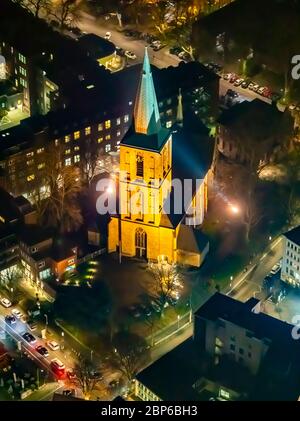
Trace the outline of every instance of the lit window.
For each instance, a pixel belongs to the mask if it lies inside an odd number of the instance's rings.
[[[40,170],[44,168],[45,167],[45,163],[41,163],[39,164],[38,165],[38,169]]]
[[[32,165],[34,162],[34,160],[30,160],[26,162],[28,166]]]
[[[37,154],[39,154],[43,152],[44,152],[44,148],[40,148],[38,149],[37,150]]]
[[[65,166],[70,166],[71,164],[71,158],[67,158],[66,160],[65,158]]]
[[[91,132],[91,127],[89,126],[90,127],[86,127],[85,130],[85,135],[89,135]]]
[[[74,131],[74,138],[75,140],[80,138],[80,131],[76,131],[75,133]]]
[[[76,163],[80,161],[80,155],[75,155],[74,158],[74,162]]]
[[[70,140],[70,135],[66,135],[65,138],[65,143],[68,143]]]
[[[19,57],[18,55],[19,59],[19,61],[20,61],[25,64],[26,64],[26,59],[23,55],[19,53]]]
[[[98,138],[98,143],[101,143],[103,141],[103,137],[99,137],[101,138]]]
[[[31,157],[35,154],[32,152],[30,152],[26,154],[27,157]]]
[[[109,144],[108,143],[105,147],[105,152],[107,152],[108,153],[111,149],[111,145]]]
[[[75,146],[74,149],[74,151],[79,151],[80,149],[80,147],[79,146]]]
[[[26,75],[26,70],[21,66],[19,66],[19,70],[20,74],[21,74],[26,77],[27,73]]]
[[[58,146],[59,142],[59,139],[55,139],[55,146]]]
[[[166,128],[170,128],[172,125],[172,121],[167,121],[166,124]]]
[[[98,125],[98,131],[102,131],[103,129],[103,124],[101,123],[99,124]]]
[[[116,123],[118,125],[120,125],[121,121],[121,119],[119,118],[117,118]]]
[[[117,134],[118,138],[121,134],[121,133],[118,129]]]
[[[71,153],[71,149],[67,149],[65,152],[66,156],[67,155]]]
[[[124,117],[124,121],[125,123],[129,121],[129,115],[125,115]]]
[[[172,115],[172,109],[168,109],[166,112],[167,115],[170,116]]]
[[[29,181],[29,182],[34,180],[35,179],[35,175],[34,174],[30,174],[32,175],[27,176],[27,181]]]
[[[105,140],[110,140],[111,139],[111,135],[109,134],[105,136]]]
[[[105,123],[105,128],[108,129],[111,127],[111,121],[110,120],[106,120]]]
[[[22,78],[20,78],[20,84],[25,88],[27,88],[27,81]]]
[[[170,97],[168,100],[167,98],[167,104],[171,104],[172,101]]]

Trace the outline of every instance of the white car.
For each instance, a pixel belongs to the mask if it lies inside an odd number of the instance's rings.
[[[109,40],[111,37],[111,33],[110,32],[106,32],[105,37],[106,40]]]
[[[17,319],[21,319],[22,315],[23,316],[21,312],[17,309],[13,309],[12,311],[12,315],[16,317]]]
[[[263,95],[264,92],[266,88],[264,87],[260,87],[257,91],[258,94]]]
[[[47,344],[50,349],[54,351],[59,350],[59,344],[57,342],[53,341],[48,341]]]
[[[12,306],[12,303],[6,298],[2,298],[0,302],[1,302],[1,303],[4,307],[8,308]]]
[[[131,59],[136,59],[136,55],[132,52],[128,50],[126,51],[125,52],[125,56]]]

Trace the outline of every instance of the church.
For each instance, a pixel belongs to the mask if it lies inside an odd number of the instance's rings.
[[[135,101],[132,125],[122,140],[120,146],[120,161],[118,191],[119,205],[117,214],[111,216],[108,228],[108,252],[119,251],[120,255],[145,258],[150,261],[168,261],[200,267],[209,249],[209,242],[200,229],[207,211],[208,199],[208,187],[210,182],[214,140],[207,135],[205,127],[198,127],[194,132],[190,128],[191,124],[189,117],[184,118],[183,114],[181,93],[179,91],[178,102],[177,123],[170,129],[162,127],[148,54],[146,47],[142,70]]]

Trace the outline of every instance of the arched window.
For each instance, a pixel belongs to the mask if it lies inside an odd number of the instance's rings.
[[[142,156],[141,155],[137,155],[136,158],[136,175],[139,177],[143,177],[144,175],[144,160]]]
[[[135,234],[135,238],[136,256],[138,257],[142,257],[146,258],[147,256],[147,235],[145,231],[141,228],[137,228]]]

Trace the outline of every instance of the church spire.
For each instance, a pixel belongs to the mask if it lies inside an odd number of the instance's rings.
[[[182,99],[181,88],[179,88],[178,101],[177,114],[177,118],[176,118],[178,126],[183,126],[183,110]]]
[[[147,47],[146,46],[145,51],[143,66],[134,107],[134,119],[135,129],[136,133],[142,133],[148,135],[157,134],[161,127],[159,111],[154,87],[150,63],[148,55]]]

